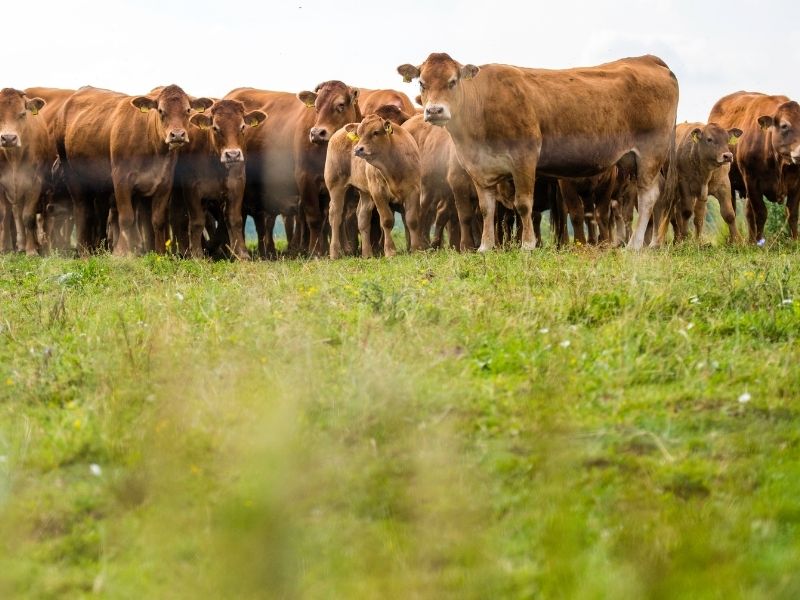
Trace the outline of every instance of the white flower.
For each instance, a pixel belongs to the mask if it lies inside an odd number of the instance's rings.
[[[763,239],[758,240],[757,245],[757,246],[762,248],[765,247],[766,243],[766,240],[762,238]]]
[[[782,300],[782,305],[785,306],[791,306],[793,303],[793,299],[789,298]]]
[[[746,392],[739,396],[738,401],[741,404],[748,404],[752,399],[752,397],[750,393]]]
[[[569,340],[565,340],[560,343],[560,347],[565,349],[570,347],[571,346],[571,342]]]
[[[686,328],[688,332],[689,331],[692,330],[695,326],[695,324],[693,323],[688,323]]]
[[[180,302],[182,302],[184,300],[184,296],[182,293],[178,292],[175,293],[175,298]]]
[[[698,296],[692,296],[690,299],[690,303],[693,304],[699,304],[700,300]]]
[[[549,333],[549,329],[547,328],[543,328],[539,330],[539,333],[544,335],[545,334]]]
[[[90,473],[96,477],[100,477],[102,475],[102,471],[101,467],[97,464],[94,463],[89,466]]]
[[[3,455],[0,455],[0,464],[5,464],[7,461],[7,456]]]

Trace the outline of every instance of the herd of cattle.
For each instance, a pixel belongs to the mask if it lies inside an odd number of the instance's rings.
[[[403,216],[408,246],[413,251],[448,243],[461,250],[490,250],[498,243],[516,243],[529,250],[540,243],[541,212],[550,211],[556,244],[568,243],[567,217],[572,223],[575,241],[641,248],[662,243],[671,225],[676,240],[687,237],[692,216],[697,237],[702,233],[708,194],[717,198],[732,241],[737,241],[734,194],[744,197],[750,243],[762,242],[767,211],[764,200],[786,203],[792,236],[796,239],[800,190],[800,105],[786,97],[737,91],[713,106],[707,123],[676,124],[679,82],[664,62],[653,56],[629,58],[595,67],[560,70],[530,69],[498,64],[462,65],[446,54],[432,54],[419,66],[404,64],[397,69],[406,82],[419,80],[418,110],[401,91],[358,89],[333,80],[297,94],[238,88],[221,99],[194,98],[173,84],[135,98],[101,88],[0,90],[0,250],[39,254],[51,251],[88,253],[108,248],[116,255],[176,251],[192,256],[248,257],[243,226],[248,215],[256,224],[260,256],[276,255],[273,230],[278,215],[285,221],[289,254],[330,255],[396,253],[391,232],[396,211]]]

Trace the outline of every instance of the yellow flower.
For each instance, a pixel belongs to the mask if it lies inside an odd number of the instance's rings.
[[[193,475],[198,475],[202,472],[200,468],[196,465],[192,464],[190,467],[190,470]]]
[[[14,383],[13,379],[9,377],[10,378],[7,378],[5,383],[6,383],[7,386],[13,386],[14,384]]]
[[[167,239],[165,243],[165,247],[168,251],[169,250],[172,244],[172,240],[171,239]]]
[[[81,429],[82,425],[82,421],[80,419],[76,419],[73,423],[73,425],[74,429],[78,430]]]

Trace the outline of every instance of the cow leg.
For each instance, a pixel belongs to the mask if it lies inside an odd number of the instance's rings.
[[[199,189],[194,185],[190,184],[182,189],[186,206],[188,209],[188,252],[191,257],[197,259],[202,258],[203,254],[202,245],[203,232],[205,228],[206,220],[206,215],[202,203],[202,198]]]
[[[308,232],[308,240],[307,250],[310,256],[321,256],[323,247],[323,216],[320,204],[319,195],[319,185],[310,177],[302,176],[298,184],[298,188],[301,192],[300,206]]]
[[[341,245],[343,217],[346,199],[347,187],[342,185],[335,185],[329,188],[330,198],[328,216],[331,229],[331,239],[329,249],[329,255],[331,259],[337,259],[341,257],[342,253],[342,243]]]
[[[250,256],[246,244],[244,233],[244,213],[243,209],[244,191],[244,176],[242,171],[236,172],[239,168],[243,169],[243,165],[238,165],[231,168],[226,175],[225,187],[226,195],[226,201],[224,207],[225,224],[228,232],[230,250],[233,256],[240,260],[249,260]]]
[[[396,249],[392,235],[395,220],[393,211],[390,206],[390,198],[386,197],[381,194],[377,194],[373,196],[373,201],[379,215],[381,228],[383,235],[383,248],[385,257],[394,257],[396,254]]]
[[[39,256],[39,245],[37,241],[37,212],[39,207],[42,187],[42,182],[39,181],[25,194],[23,208],[23,221],[25,228],[25,250],[28,256]]]
[[[477,251],[482,252],[487,252],[492,250],[495,245],[495,223],[496,201],[496,186],[482,187],[476,186],[478,194],[478,202],[483,221],[481,244]]]
[[[115,244],[113,252],[114,256],[125,256],[131,254],[138,247],[139,237],[136,227],[136,217],[133,208],[133,203],[132,192],[127,185],[115,184],[115,195],[116,201],[117,221],[119,229],[119,234]]]
[[[403,203],[404,215],[404,219],[407,235],[407,248],[411,251],[418,251],[425,250],[430,238],[420,231],[422,220],[420,204],[420,195],[418,189],[413,189],[407,196]]]
[[[694,208],[694,222],[696,237],[697,242],[701,241],[706,215],[707,209],[707,195],[705,196],[701,195],[700,197],[695,199]]]
[[[746,214],[748,223],[749,237],[750,243],[757,243],[763,239],[764,227],[767,217],[767,209],[764,200],[762,191],[758,184],[749,178],[747,178],[746,183],[747,191]]]
[[[359,199],[357,211],[358,226],[361,238],[362,258],[371,258],[373,255],[373,249],[371,237],[372,227],[372,216],[374,205],[372,198],[369,194],[363,192],[359,192]]]
[[[471,181],[467,178],[463,176],[448,175],[448,182],[452,190],[454,203],[460,229],[460,243],[459,250],[462,252],[467,252],[475,249],[475,239],[473,236],[473,227],[475,219],[475,207],[473,206],[471,189],[472,185]]]
[[[451,208],[446,197],[442,197],[438,203],[434,224],[434,236],[430,243],[430,247],[440,249],[443,245],[444,231],[450,220],[451,212]]]
[[[573,227],[573,233],[574,241],[578,244],[586,245],[586,238],[584,228],[584,209],[582,200],[578,194],[573,184],[563,180],[559,180],[558,185],[568,214]]]
[[[788,222],[790,230],[790,234],[793,240],[798,240],[798,217],[800,214],[800,186],[794,189],[790,189],[787,198],[787,202]]]
[[[653,209],[659,197],[659,186],[657,178],[653,176],[648,187],[638,187],[638,219],[634,233],[628,244],[628,248],[635,250],[639,250],[643,247],[645,235],[651,218],[653,215]],[[657,245],[657,235],[653,235],[651,239],[651,245]],[[659,226],[654,224],[656,228]]]
[[[5,253],[13,251],[13,215],[11,207],[7,201],[4,194],[0,191],[0,251]]]
[[[167,188],[166,192],[160,191],[152,198],[150,223],[152,223],[154,248],[155,252],[159,254],[164,254],[167,248],[166,243],[168,236],[168,220],[169,202],[171,189]],[[143,227],[147,226],[146,222],[143,222]]]

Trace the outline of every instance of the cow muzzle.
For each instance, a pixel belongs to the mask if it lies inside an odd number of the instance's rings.
[[[354,150],[354,155],[360,158],[366,159],[370,155],[367,151],[365,147],[361,145],[358,145]]]
[[[189,142],[187,131],[184,129],[174,129],[169,132],[165,141],[169,145],[170,149],[178,148]]]
[[[310,141],[315,144],[325,144],[330,140],[329,132],[324,128],[315,127],[310,130],[309,135]]]
[[[7,148],[19,147],[21,145],[19,137],[17,134],[9,133],[2,133],[0,136],[0,147]]]
[[[733,163],[733,153],[729,152],[722,154],[722,156],[720,162],[720,164]]]
[[[241,149],[227,149],[222,152],[221,157],[221,162],[225,165],[232,165],[244,162],[244,155]]]
[[[424,114],[424,119],[425,121],[434,125],[445,125],[451,118],[451,114],[449,110],[446,106],[439,104],[429,104],[425,107]]]

